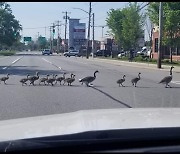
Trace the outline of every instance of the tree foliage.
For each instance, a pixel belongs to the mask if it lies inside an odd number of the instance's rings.
[[[0,45],[5,45],[10,46],[14,45],[12,44],[20,40],[20,30],[22,30],[22,29],[21,25],[20,25],[18,20],[16,20],[14,15],[12,13],[12,9],[11,11],[10,5],[5,2],[0,2]]]
[[[170,57],[172,63],[172,48],[180,46],[180,2],[163,2],[163,28],[163,45],[169,46],[170,48]],[[154,24],[159,25],[159,2],[154,2],[150,4],[148,8],[148,14],[151,20]]]
[[[106,20],[107,24],[111,31],[110,31],[114,36],[115,38],[121,45],[125,50],[132,48],[137,48],[138,46],[138,39],[141,37],[143,37],[144,33],[142,29],[142,28],[144,24],[144,15],[140,15],[140,7],[136,2],[132,3],[129,3],[129,6],[122,9],[118,9],[116,10],[112,9],[108,12],[108,16]]]
[[[179,44],[180,30],[180,2],[163,2],[163,44],[166,45],[175,46]],[[159,25],[159,2],[151,2],[148,8],[148,14],[151,20],[154,24]]]

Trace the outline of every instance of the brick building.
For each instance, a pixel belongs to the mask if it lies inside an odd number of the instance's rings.
[[[152,51],[151,58],[156,59],[158,58],[158,44],[159,30],[157,26],[156,26],[153,31],[152,36]],[[180,61],[180,45],[179,47],[173,48],[172,49],[172,59],[176,61]],[[162,46],[162,58],[165,59],[170,59],[170,48],[167,46]]]

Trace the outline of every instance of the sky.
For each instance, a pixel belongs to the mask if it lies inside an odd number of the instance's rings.
[[[50,37],[50,31],[48,26],[52,26],[52,23],[57,23],[58,19],[62,24],[66,23],[62,16],[66,16],[65,15],[64,11],[71,12],[67,15],[71,18],[75,18],[80,19],[81,24],[82,23],[86,23],[86,28],[88,25],[88,14],[78,9],[73,9],[76,8],[80,8],[88,12],[89,10],[89,2],[8,2],[10,5],[13,14],[18,21],[19,21],[23,28],[23,30],[21,33],[23,37],[29,36],[33,38],[33,39],[37,39],[38,35],[44,36],[48,38]],[[102,26],[106,25],[106,21],[107,13],[110,9],[114,9],[123,8],[128,5],[128,2],[92,2],[92,11],[95,15],[95,26]],[[102,38],[102,31],[103,33],[103,37],[107,37],[107,33],[108,27],[104,27],[102,30],[102,27],[95,27],[95,40],[101,40]],[[64,28],[63,24],[60,28],[60,35],[63,39],[65,35],[64,30],[65,26]],[[55,34],[55,38],[57,38],[57,31]],[[91,39],[92,37],[92,29],[91,31]],[[68,30],[67,32],[67,38],[68,36]],[[142,3],[141,1],[140,4]],[[87,37],[87,32],[86,35]]]

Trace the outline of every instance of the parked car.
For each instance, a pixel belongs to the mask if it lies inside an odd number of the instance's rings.
[[[77,50],[71,50],[69,51],[64,53],[64,56],[68,57],[72,56],[76,56],[80,57],[81,55],[79,51]]]
[[[145,56],[150,56],[150,50],[149,50],[145,47],[143,47],[142,50],[137,52],[138,55]]]
[[[111,51],[109,50],[98,50],[93,54],[96,56],[105,56],[106,57],[111,56]]]
[[[49,49],[45,49],[42,51],[42,55],[48,55],[52,54],[52,51]]]
[[[118,54],[118,58],[120,58],[126,55],[125,51],[123,51]]]

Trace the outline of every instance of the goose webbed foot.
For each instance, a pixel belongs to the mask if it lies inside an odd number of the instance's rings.
[[[94,85],[90,83],[88,85],[89,87],[93,87]]]

